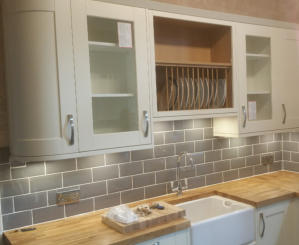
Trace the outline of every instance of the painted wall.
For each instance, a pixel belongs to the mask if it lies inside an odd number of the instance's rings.
[[[191,7],[217,11],[221,12],[237,14],[262,18],[265,18],[283,21],[299,23],[299,4],[298,0],[153,0],[160,2],[175,4]]]
[[[3,45],[3,33],[2,28],[1,3],[0,5],[0,148],[8,145],[8,117],[7,112],[6,95],[4,77],[4,57],[3,50],[4,52]]]

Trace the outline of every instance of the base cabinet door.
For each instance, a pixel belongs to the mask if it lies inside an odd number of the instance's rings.
[[[277,243],[279,245],[285,244],[286,245],[298,245],[299,243],[299,232],[298,234],[299,228],[299,198],[298,198],[291,200],[291,201],[287,211],[282,227],[279,239]]]
[[[190,231],[191,230],[188,229],[184,230],[173,233],[156,238],[151,240],[136,244],[139,245],[191,245],[190,238]]]
[[[283,233],[282,235],[283,228],[287,221],[287,214],[290,202],[291,201],[286,201],[278,203],[269,206],[263,207],[258,209],[256,215],[256,245],[283,245],[290,244],[286,241],[282,241]]]

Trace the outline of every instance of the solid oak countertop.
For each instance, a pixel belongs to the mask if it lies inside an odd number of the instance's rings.
[[[3,234],[8,243],[14,245],[54,245],[81,245],[85,244],[90,245],[126,245],[133,244],[174,232],[188,228],[191,224],[188,220],[183,218],[164,224],[129,234],[122,234],[115,231],[102,224],[100,215],[107,210],[102,210],[91,213],[68,218],[61,220],[33,226],[36,230],[24,232],[17,231],[8,231]],[[284,200],[299,197],[299,173],[283,171],[280,171],[261,175],[200,188],[184,191],[183,195],[179,197],[174,194],[167,195],[155,198],[144,200],[130,204],[133,206],[146,202],[159,201],[165,201],[171,204],[175,204],[208,196],[215,195],[215,194],[250,204],[256,207],[260,207]]]

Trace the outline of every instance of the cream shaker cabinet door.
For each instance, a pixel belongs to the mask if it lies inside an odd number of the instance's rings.
[[[285,224],[290,201],[289,200],[270,205],[265,207],[259,208],[256,215],[256,245],[283,245],[288,244],[288,241],[282,241],[281,237],[283,236],[283,227]]]
[[[280,71],[278,75],[280,79],[279,88],[279,93],[277,97],[278,101],[277,110],[279,111],[280,115],[279,127],[285,129],[290,129],[299,128],[299,112],[298,108],[299,104],[299,45],[299,38],[295,31],[287,30],[282,30],[279,35],[280,41],[280,45],[279,49],[278,49],[280,53],[279,57]]]
[[[238,39],[237,48],[239,63],[238,71],[239,93],[239,114],[240,118],[239,122],[240,134],[254,133],[274,130],[277,128],[278,112],[274,110],[275,96],[277,93],[277,83],[280,81],[276,74],[277,62],[279,60],[276,41],[276,30],[273,28],[244,24],[239,24],[237,30]]]
[[[187,230],[176,231],[178,232],[168,234],[151,240],[136,244],[137,245],[191,245],[190,234],[190,229],[185,229]]]
[[[146,27],[146,10],[142,9],[117,5],[95,1],[79,0],[72,0],[71,4],[72,10],[72,19],[75,65],[77,97],[79,137],[79,151],[121,149],[128,147],[136,148],[151,145],[151,132],[150,115],[147,48]]]
[[[70,0],[25,0],[21,1],[7,0],[4,4],[6,75],[8,88],[10,123],[10,148],[13,159],[27,160],[46,159],[51,156],[63,154],[70,154],[77,151],[78,142],[77,138],[76,111],[76,102],[73,59],[71,23]]]

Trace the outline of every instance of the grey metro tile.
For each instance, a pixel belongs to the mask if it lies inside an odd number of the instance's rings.
[[[120,193],[113,193],[115,194],[111,194],[98,197],[95,198],[95,210],[103,209],[106,208],[118,205],[120,204]]]
[[[203,129],[194,129],[190,130],[185,130],[185,140],[188,141],[203,140]]]
[[[18,196],[15,196],[14,199],[15,212],[21,211],[38,208],[42,207],[47,206],[47,193],[45,192],[39,192],[41,193],[36,193]]]
[[[116,153],[106,154],[106,160],[107,164],[115,164],[129,162],[130,160],[130,152],[118,152],[120,153]]]
[[[212,120],[210,119],[197,119],[195,120],[194,121],[194,128],[210,128],[212,125]]]
[[[12,196],[25,194],[29,192],[29,183],[28,179],[21,179],[17,180],[7,181],[0,182],[0,194],[2,198]]]
[[[131,162],[122,164],[119,165],[120,171],[120,175],[121,177],[126,176],[134,175],[139,174],[143,172],[143,166],[142,162]]]
[[[65,187],[77,185],[81,184],[90,183],[92,180],[92,173],[91,169],[83,169],[85,170],[80,170],[76,171],[63,173],[63,186]]]
[[[76,215],[93,211],[94,210],[93,205],[93,199],[87,199],[83,200],[79,201],[81,202],[66,205],[65,208],[65,212],[67,217]]]
[[[182,120],[178,121],[174,121],[174,129],[177,130],[188,129],[192,129],[193,127],[193,120]]]
[[[150,198],[158,196],[165,195],[166,193],[166,184],[159,184],[157,185],[149,186],[145,188],[145,198]]]
[[[64,206],[49,206],[51,207],[47,207],[33,210],[33,223],[35,224],[59,219],[64,218]]]
[[[133,186],[134,188],[141,187],[149,185],[155,184],[155,173],[146,173],[148,174],[144,174],[133,176]]]
[[[211,151],[205,152],[205,162],[211,162],[221,160],[221,150],[217,150],[215,151]]]
[[[156,173],[156,182],[158,183],[162,183],[172,181],[176,179],[176,169],[167,169],[169,170],[165,170],[157,172]]]
[[[206,176],[206,184],[209,185],[215,184],[223,182],[222,173],[212,173],[214,174],[210,174]]]
[[[127,190],[132,188],[132,178],[130,177],[124,177],[122,178],[115,179],[111,180],[108,180],[108,193],[112,193],[122,191]]]
[[[58,173],[67,171],[71,171],[76,169],[76,164],[75,159],[65,159],[67,160],[52,161],[46,162],[46,166],[47,174]]]
[[[144,161],[144,172],[150,172],[157,171],[165,169],[165,160],[162,158],[158,159],[153,159]]]
[[[194,151],[194,142],[187,142],[183,143],[178,143],[175,145],[176,149],[176,154],[178,155],[183,152],[193,153]]]
[[[0,165],[0,181],[9,180],[10,178],[10,164],[4,164]]]
[[[165,144],[181,142],[184,142],[184,131],[172,131],[170,132],[166,132],[165,135]]]
[[[38,177],[34,177],[30,179],[30,184],[31,192],[36,192],[54,189],[63,187],[62,186],[62,175],[60,174],[52,174],[54,175],[50,175]]]
[[[30,177],[35,176],[45,175],[45,166],[43,162],[35,162],[33,163],[28,163],[23,167],[12,168],[11,171],[12,177],[13,179]]]
[[[99,181],[109,179],[118,178],[119,176],[119,166],[117,165],[110,165],[112,166],[107,166],[103,167],[95,168],[92,169],[93,175],[93,180],[95,181]]]
[[[140,189],[135,189],[122,192],[121,193],[121,203],[128,203],[133,202],[144,199],[144,188],[138,188]]]
[[[205,140],[203,141],[196,141],[195,144],[195,151],[197,152],[201,152],[208,151],[212,150],[212,140]]]
[[[93,183],[81,185],[80,188],[80,198],[83,199],[89,198],[91,197],[100,196],[106,194],[106,181],[103,181],[99,182]]]
[[[175,154],[174,147],[175,149],[174,144],[169,144],[171,145],[164,145],[156,146],[154,147],[155,157],[158,158],[170,156],[173,156]]]
[[[24,211],[26,212],[21,212],[5,215],[3,215],[3,228],[4,230],[8,230],[22,227],[32,225],[32,216],[31,211]]]
[[[162,122],[154,122],[153,127],[153,131],[156,132],[172,131],[173,129],[173,121],[166,121]]]
[[[153,154],[153,149],[148,149],[144,150],[132,151],[132,161],[137,161],[149,159],[152,159],[154,155]]]
[[[77,161],[78,169],[82,169],[91,168],[95,167],[104,166],[105,162],[104,159],[104,155],[96,155],[98,156],[94,156],[78,158]]]
[[[1,201],[1,207],[2,215],[4,214],[8,214],[13,212],[13,198],[11,197],[9,198],[2,198]]]

